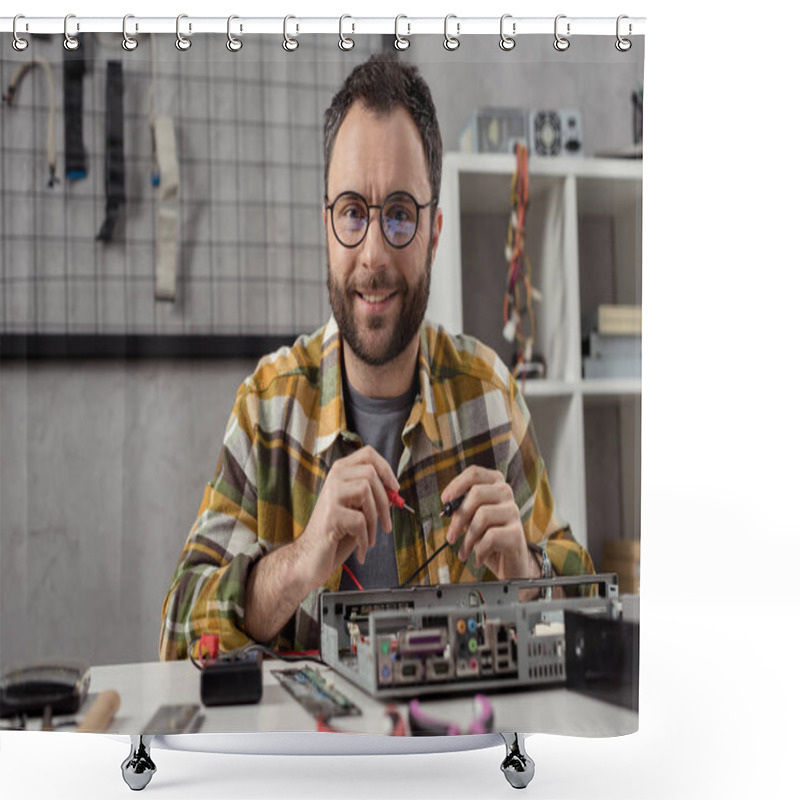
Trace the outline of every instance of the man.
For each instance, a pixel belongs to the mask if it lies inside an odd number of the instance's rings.
[[[414,68],[379,55],[354,69],[324,116],[325,197],[322,215],[327,237],[328,285],[333,318],[314,334],[263,358],[239,389],[213,482],[207,485],[199,515],[189,535],[163,607],[160,655],[162,659],[186,657],[188,645],[203,633],[218,633],[222,649],[234,649],[253,639],[296,652],[318,647],[317,597],[322,590],[395,587],[409,581],[428,583],[540,577],[547,555],[557,574],[593,572],[590,557],[558,520],[526,405],[511,375],[491,350],[468,336],[454,337],[424,321],[432,266],[444,220],[437,203],[441,178],[442,144],[435,109],[426,83]],[[397,491],[415,513],[391,506],[387,490]],[[441,516],[443,504],[465,497],[451,518]],[[444,542],[451,544],[415,576]]]

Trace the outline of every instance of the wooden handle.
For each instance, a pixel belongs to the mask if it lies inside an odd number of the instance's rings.
[[[76,729],[79,732],[103,732],[107,730],[120,705],[120,695],[114,690],[105,690],[99,694]]]

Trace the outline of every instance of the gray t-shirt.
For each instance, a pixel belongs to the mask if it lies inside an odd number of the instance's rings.
[[[348,426],[359,435],[364,445],[370,445],[388,462],[396,475],[402,449],[401,434],[416,397],[417,389],[416,384],[405,394],[395,398],[370,398],[359,394],[345,379],[345,403],[347,411]],[[376,544],[368,550],[364,564],[359,564],[355,550],[345,563],[365,589],[398,587],[399,581],[393,535],[385,533],[378,519]],[[345,569],[342,574],[340,590],[354,590],[358,588]]]

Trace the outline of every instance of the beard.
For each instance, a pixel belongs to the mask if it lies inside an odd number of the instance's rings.
[[[375,273],[366,284],[354,285],[340,286],[333,278],[328,254],[328,286],[331,309],[344,340],[359,359],[370,366],[384,366],[405,350],[417,334],[423,321],[429,299],[433,243],[431,239],[427,248],[425,269],[419,280],[411,287],[402,277],[393,283],[385,271]],[[380,293],[386,291],[398,291],[402,301],[399,317],[384,345],[374,344],[360,331],[352,308],[356,291],[363,293]],[[391,324],[385,315],[376,315],[369,318],[368,331],[382,330]]]

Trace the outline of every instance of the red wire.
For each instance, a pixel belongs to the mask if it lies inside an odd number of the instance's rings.
[[[345,563],[343,562],[342,567],[347,573],[353,581],[359,590],[364,591],[364,587],[363,587],[355,576]]]
[[[306,650],[300,651],[291,650],[287,651],[280,651],[279,655],[284,655],[296,657],[301,657],[313,655],[318,656],[319,654],[319,650]]]

